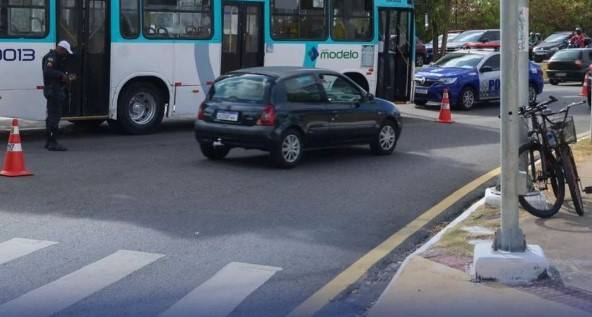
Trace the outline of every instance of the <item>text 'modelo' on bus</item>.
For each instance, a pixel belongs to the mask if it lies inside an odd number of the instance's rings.
[[[414,17],[412,0],[252,0],[248,1],[198,0],[0,0],[0,116],[37,120],[45,119],[41,58],[61,40],[69,40],[75,53],[66,63],[66,71],[78,74],[78,79],[69,86],[70,93],[64,108],[64,119],[75,122],[98,123],[109,120],[129,133],[151,132],[166,117],[195,115],[212,81],[221,74],[241,68],[256,66],[300,66],[326,68],[346,74],[363,88],[381,97],[392,100],[409,100],[414,61]]]

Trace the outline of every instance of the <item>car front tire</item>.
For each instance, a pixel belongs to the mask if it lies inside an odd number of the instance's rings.
[[[380,128],[378,133],[373,141],[370,145],[371,152],[376,155],[388,155],[392,154],[397,144],[398,137],[397,132],[397,128],[396,124],[390,121],[386,121]]]
[[[455,107],[461,110],[467,111],[472,109],[477,101],[476,93],[473,89],[469,87],[465,87],[461,92],[459,96],[459,99]]]
[[[229,152],[230,148],[226,146],[215,146],[211,143],[200,143],[200,147],[202,154],[206,157],[211,160],[221,160],[225,158]]]
[[[294,168],[299,163],[302,158],[304,150],[304,145],[302,137],[300,133],[293,129],[288,129],[282,133],[280,140],[271,151],[271,157],[273,162],[276,167],[286,169]]]

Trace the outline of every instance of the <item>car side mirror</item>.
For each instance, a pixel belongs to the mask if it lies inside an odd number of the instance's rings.
[[[492,72],[494,71],[493,67],[489,66],[483,66],[480,70],[481,73],[485,73]]]

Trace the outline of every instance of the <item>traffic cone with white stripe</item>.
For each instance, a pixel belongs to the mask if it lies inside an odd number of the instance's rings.
[[[445,89],[443,94],[443,98],[441,104],[441,105],[438,122],[443,123],[450,124],[454,122],[452,119],[452,115],[450,107],[449,95],[447,89]]]
[[[584,83],[581,90],[580,95],[581,96],[585,96],[587,97],[590,93],[590,86],[589,88],[590,82],[589,84],[590,78],[588,71],[585,76]]]
[[[13,119],[11,132],[9,137],[8,144],[3,167],[2,171],[0,171],[0,175],[10,177],[29,176],[33,174],[25,168],[24,156],[23,154],[18,123],[18,119]]]

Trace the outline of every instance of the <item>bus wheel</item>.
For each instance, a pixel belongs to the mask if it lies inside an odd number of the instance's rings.
[[[153,132],[162,121],[164,114],[164,106],[165,102],[161,92],[157,87],[149,83],[143,83],[139,82],[132,84],[124,90],[118,101],[118,118],[117,123],[123,132],[131,134],[143,134]]]

